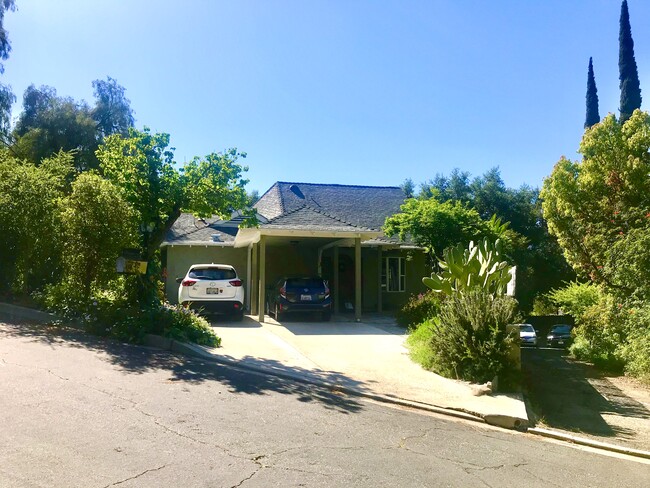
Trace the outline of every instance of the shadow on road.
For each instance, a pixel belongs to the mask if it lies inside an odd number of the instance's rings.
[[[226,386],[234,393],[262,395],[272,392],[295,396],[298,401],[306,403],[317,402],[326,408],[345,413],[359,412],[364,406],[357,399],[339,394],[335,389],[330,391],[270,375],[256,374],[235,369],[228,366],[145,347],[122,343],[109,339],[93,336],[77,330],[59,326],[35,324],[27,322],[2,320],[0,324],[0,338],[4,336],[22,337],[40,343],[53,349],[70,347],[87,349],[96,352],[100,358],[118,367],[126,374],[142,374],[158,370],[170,371],[169,381],[179,381],[192,383],[217,382]],[[338,373],[328,372],[314,372],[284,365],[276,361],[253,358],[258,362],[258,366],[272,373],[288,375],[314,375],[323,381],[330,383],[341,383],[352,386],[359,391],[365,388],[363,384]]]
[[[535,412],[545,424],[552,428],[581,432],[597,436],[627,438],[633,438],[636,434],[635,430],[609,424],[603,419],[603,414],[611,414],[640,419],[650,419],[650,412],[644,405],[628,396],[592,366],[574,361],[567,357],[567,352],[563,350],[543,349],[522,349],[522,369],[527,395]]]

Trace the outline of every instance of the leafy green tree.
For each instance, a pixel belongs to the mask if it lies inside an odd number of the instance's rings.
[[[95,120],[100,139],[112,134],[128,135],[128,130],[134,126],[134,121],[133,112],[130,106],[130,102],[125,96],[125,88],[119,85],[115,79],[108,77],[106,81],[100,80],[96,80],[92,82],[96,104],[91,113],[92,118]]]
[[[42,160],[62,150],[74,155],[75,165],[78,170],[84,170],[97,167],[97,160],[95,154],[98,145],[96,124],[91,115],[89,106],[84,102],[77,102],[70,98],[58,97],[54,88],[43,86],[39,89],[32,85],[26,89],[23,99],[23,110],[18,119],[14,133],[16,141],[12,150],[20,157],[37,164]]]
[[[11,120],[11,108],[15,100],[15,96],[12,91],[10,86],[0,83],[0,136],[5,144],[8,144],[7,138],[10,130]],[[15,0],[0,0],[0,59],[5,62],[8,58],[11,50],[11,46],[8,38],[8,34],[4,26],[4,16],[7,10],[15,10]],[[0,74],[4,73],[4,64],[0,61]]]
[[[92,172],[82,174],[73,182],[71,195],[61,201],[62,238],[65,249],[63,260],[66,279],[80,286],[83,291],[83,299],[89,299],[93,286],[103,287],[115,277],[116,259],[120,256],[122,249],[137,245],[137,226],[135,212],[125,200],[120,189],[109,181]]]
[[[419,198],[430,198],[435,195],[440,201],[455,200],[466,203],[470,203],[472,199],[471,195],[470,176],[470,172],[462,172],[457,168],[452,170],[449,178],[439,173],[431,180],[420,185],[420,189]]]
[[[415,185],[412,179],[408,178],[407,178],[400,186],[407,198],[413,198],[415,195]]]
[[[563,313],[571,315],[579,324],[585,312],[588,308],[598,303],[601,297],[602,293],[599,287],[591,283],[580,283],[576,281],[570,283],[563,287],[552,290],[547,296],[557,309],[561,309]]]
[[[418,198],[429,198],[433,195],[440,201],[461,202],[476,210],[484,220],[496,215],[501,221],[509,223],[508,236],[502,236],[508,256],[512,258],[517,268],[517,287],[516,296],[523,310],[531,310],[535,297],[561,285],[565,281],[575,279],[575,274],[566,261],[555,237],[550,235],[542,211],[542,205],[538,189],[524,185],[517,189],[508,188],[502,179],[498,168],[492,168],[481,176],[471,179],[470,173],[454,169],[448,178],[439,174],[432,180],[422,185]]]
[[[184,210],[202,217],[217,215],[228,218],[234,210],[245,208],[249,202],[244,187],[248,181],[242,177],[247,169],[236,162],[246,154],[233,149],[220,153],[212,153],[203,158],[195,158],[180,169],[174,164],[172,151],[168,148],[169,134],[153,134],[147,129],[140,131],[131,128],[127,137],[115,134],[107,137],[97,152],[103,175],[123,191],[124,197],[136,213],[139,224],[139,247],[143,257],[149,264],[146,277],[141,281],[140,299],[144,305],[155,301],[155,277],[159,264],[157,259],[159,248],[167,232]]]
[[[112,134],[127,135],[134,122],[133,115],[129,100],[125,96],[125,89],[109,76],[106,81],[94,80],[93,86],[96,103],[92,109],[85,101],[78,102],[71,98],[58,96],[54,88],[46,86],[36,87],[32,85],[27,88],[23,97],[23,110],[19,116],[13,134],[15,142],[12,148],[14,153],[37,164],[43,159],[61,150],[74,153],[76,168],[80,171],[98,168],[97,149],[105,137]],[[0,107],[2,103],[2,93],[0,89]]]
[[[0,0],[0,60],[6,61],[9,57],[11,49],[11,45],[8,38],[8,34],[4,26],[4,16],[6,12],[10,10],[15,12],[15,0]],[[0,62],[0,73],[4,73],[4,65]]]
[[[634,54],[634,43],[632,38],[628,7],[627,0],[623,0],[621,7],[619,34],[619,61],[620,101],[620,119],[622,123],[629,119],[635,109],[640,109],[642,100],[639,80],[637,66]]]
[[[586,104],[586,119],[584,125],[585,129],[591,127],[600,122],[597,90],[593,67],[592,59],[591,56],[589,60],[587,85]]]
[[[73,169],[71,154],[60,153],[43,161],[39,167],[11,156],[5,150],[0,155],[0,286],[6,291],[13,290],[19,292],[28,293],[56,280],[60,274],[61,241],[60,236],[60,225],[57,201],[65,195]]]
[[[551,175],[545,180],[542,192],[544,213],[552,233],[556,235],[567,260],[580,275],[607,286],[610,290],[626,296],[637,294],[649,298],[647,280],[650,259],[644,243],[650,242],[650,120],[648,113],[637,111],[622,125],[612,114],[584,134],[580,147],[582,161],[571,161],[563,157],[556,165]]]
[[[488,223],[481,218],[476,210],[470,208],[460,202],[440,202],[435,197],[426,200],[418,199],[409,199],[401,207],[401,212],[386,219],[384,226],[384,231],[388,236],[397,235],[404,240],[410,237],[418,245],[423,247],[433,256],[437,254],[441,255],[446,248],[462,243],[466,244],[472,240],[487,236],[493,237],[493,230]]]

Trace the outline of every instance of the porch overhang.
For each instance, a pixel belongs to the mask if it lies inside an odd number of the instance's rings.
[[[348,231],[346,230],[298,229],[276,228],[243,228],[238,231],[234,241],[234,248],[248,247],[249,245],[258,243],[262,236],[268,236],[292,238],[320,238],[343,239],[359,239],[363,241],[374,239],[383,235],[381,231],[361,230]]]

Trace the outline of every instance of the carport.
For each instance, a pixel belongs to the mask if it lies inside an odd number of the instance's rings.
[[[340,248],[354,248],[354,312],[356,321],[361,319],[362,305],[362,270],[361,266],[362,242],[373,240],[383,235],[380,231],[359,228],[346,224],[338,223],[338,229],[324,230],[316,230],[301,228],[288,228],[274,225],[270,222],[257,228],[240,228],[234,242],[234,248],[248,248],[247,281],[250,285],[247,300],[251,314],[257,315],[260,322],[264,321],[267,282],[271,282],[283,274],[301,274],[322,275],[323,254],[331,252],[332,258],[333,303],[335,312],[339,310],[341,281],[339,274]],[[377,300],[381,311],[381,286],[379,286]],[[379,267],[381,262],[381,246],[377,246]],[[270,265],[272,272],[270,277],[268,274]],[[280,268],[283,273],[277,273]]]

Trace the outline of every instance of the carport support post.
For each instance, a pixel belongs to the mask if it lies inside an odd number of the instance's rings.
[[[259,288],[258,297],[259,301],[258,310],[258,319],[260,323],[264,323],[265,309],[265,262],[266,248],[265,237],[263,234],[260,238],[259,247],[259,260],[260,264],[259,273]]]
[[[339,247],[334,245],[333,252],[333,265],[334,269],[333,280],[334,284],[333,289],[333,313],[338,315],[339,311]]]
[[[258,267],[258,247],[256,244],[252,244],[252,270],[252,275],[249,287],[250,295],[251,295],[250,300],[251,308],[250,312],[252,316],[257,314],[257,309]]]
[[[361,238],[355,238],[355,319],[358,323],[361,319],[361,252]]]
[[[378,293],[377,297],[378,309],[377,307],[378,313],[382,313],[382,250],[381,246],[378,246]]]

